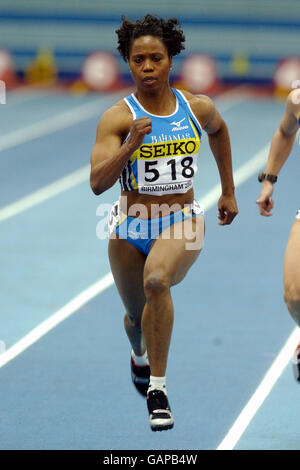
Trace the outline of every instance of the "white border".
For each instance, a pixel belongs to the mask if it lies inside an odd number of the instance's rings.
[[[200,137],[202,136],[203,132],[202,126],[201,126],[200,122],[199,122],[191,108],[191,107],[187,99],[183,94],[181,91],[176,89],[177,93],[178,91],[187,105],[189,109],[191,114],[194,118],[196,122],[197,122],[199,126],[201,131],[201,135]]]
[[[146,113],[151,116],[159,118],[168,118],[173,116],[177,114],[179,108],[179,104],[178,99],[175,93],[173,92],[172,92],[174,95],[176,99],[176,104],[175,111],[169,115],[156,115],[151,113],[144,108],[134,94],[134,93],[131,94],[137,105]]]

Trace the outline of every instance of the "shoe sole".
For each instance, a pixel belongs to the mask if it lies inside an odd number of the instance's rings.
[[[150,426],[153,432],[154,431],[160,431],[172,429],[174,425],[174,420],[172,419],[165,422],[157,422],[151,423],[151,420],[150,422]]]
[[[172,429],[174,427],[174,423],[170,423],[172,424],[164,425],[149,425],[151,426],[151,430],[155,432],[158,431],[162,431]]]

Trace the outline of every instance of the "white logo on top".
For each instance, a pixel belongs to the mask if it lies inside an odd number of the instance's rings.
[[[180,127],[181,123],[187,118],[183,118],[181,121],[177,122],[173,121],[171,124],[171,125],[175,125],[176,127]]]
[[[173,121],[173,122],[169,124],[176,126],[172,128],[172,131],[177,131],[181,130],[188,129],[188,126],[187,125],[183,126],[181,126],[181,123],[187,118],[183,118],[183,119],[177,122]]]

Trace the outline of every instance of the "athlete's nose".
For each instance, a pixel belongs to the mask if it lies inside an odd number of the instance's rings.
[[[144,65],[143,70],[144,72],[148,72],[153,70],[153,65],[151,61],[152,60],[147,59],[144,61]]]

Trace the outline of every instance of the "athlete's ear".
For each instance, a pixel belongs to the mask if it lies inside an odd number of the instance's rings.
[[[172,68],[172,56],[169,56],[169,67],[171,71]]]

